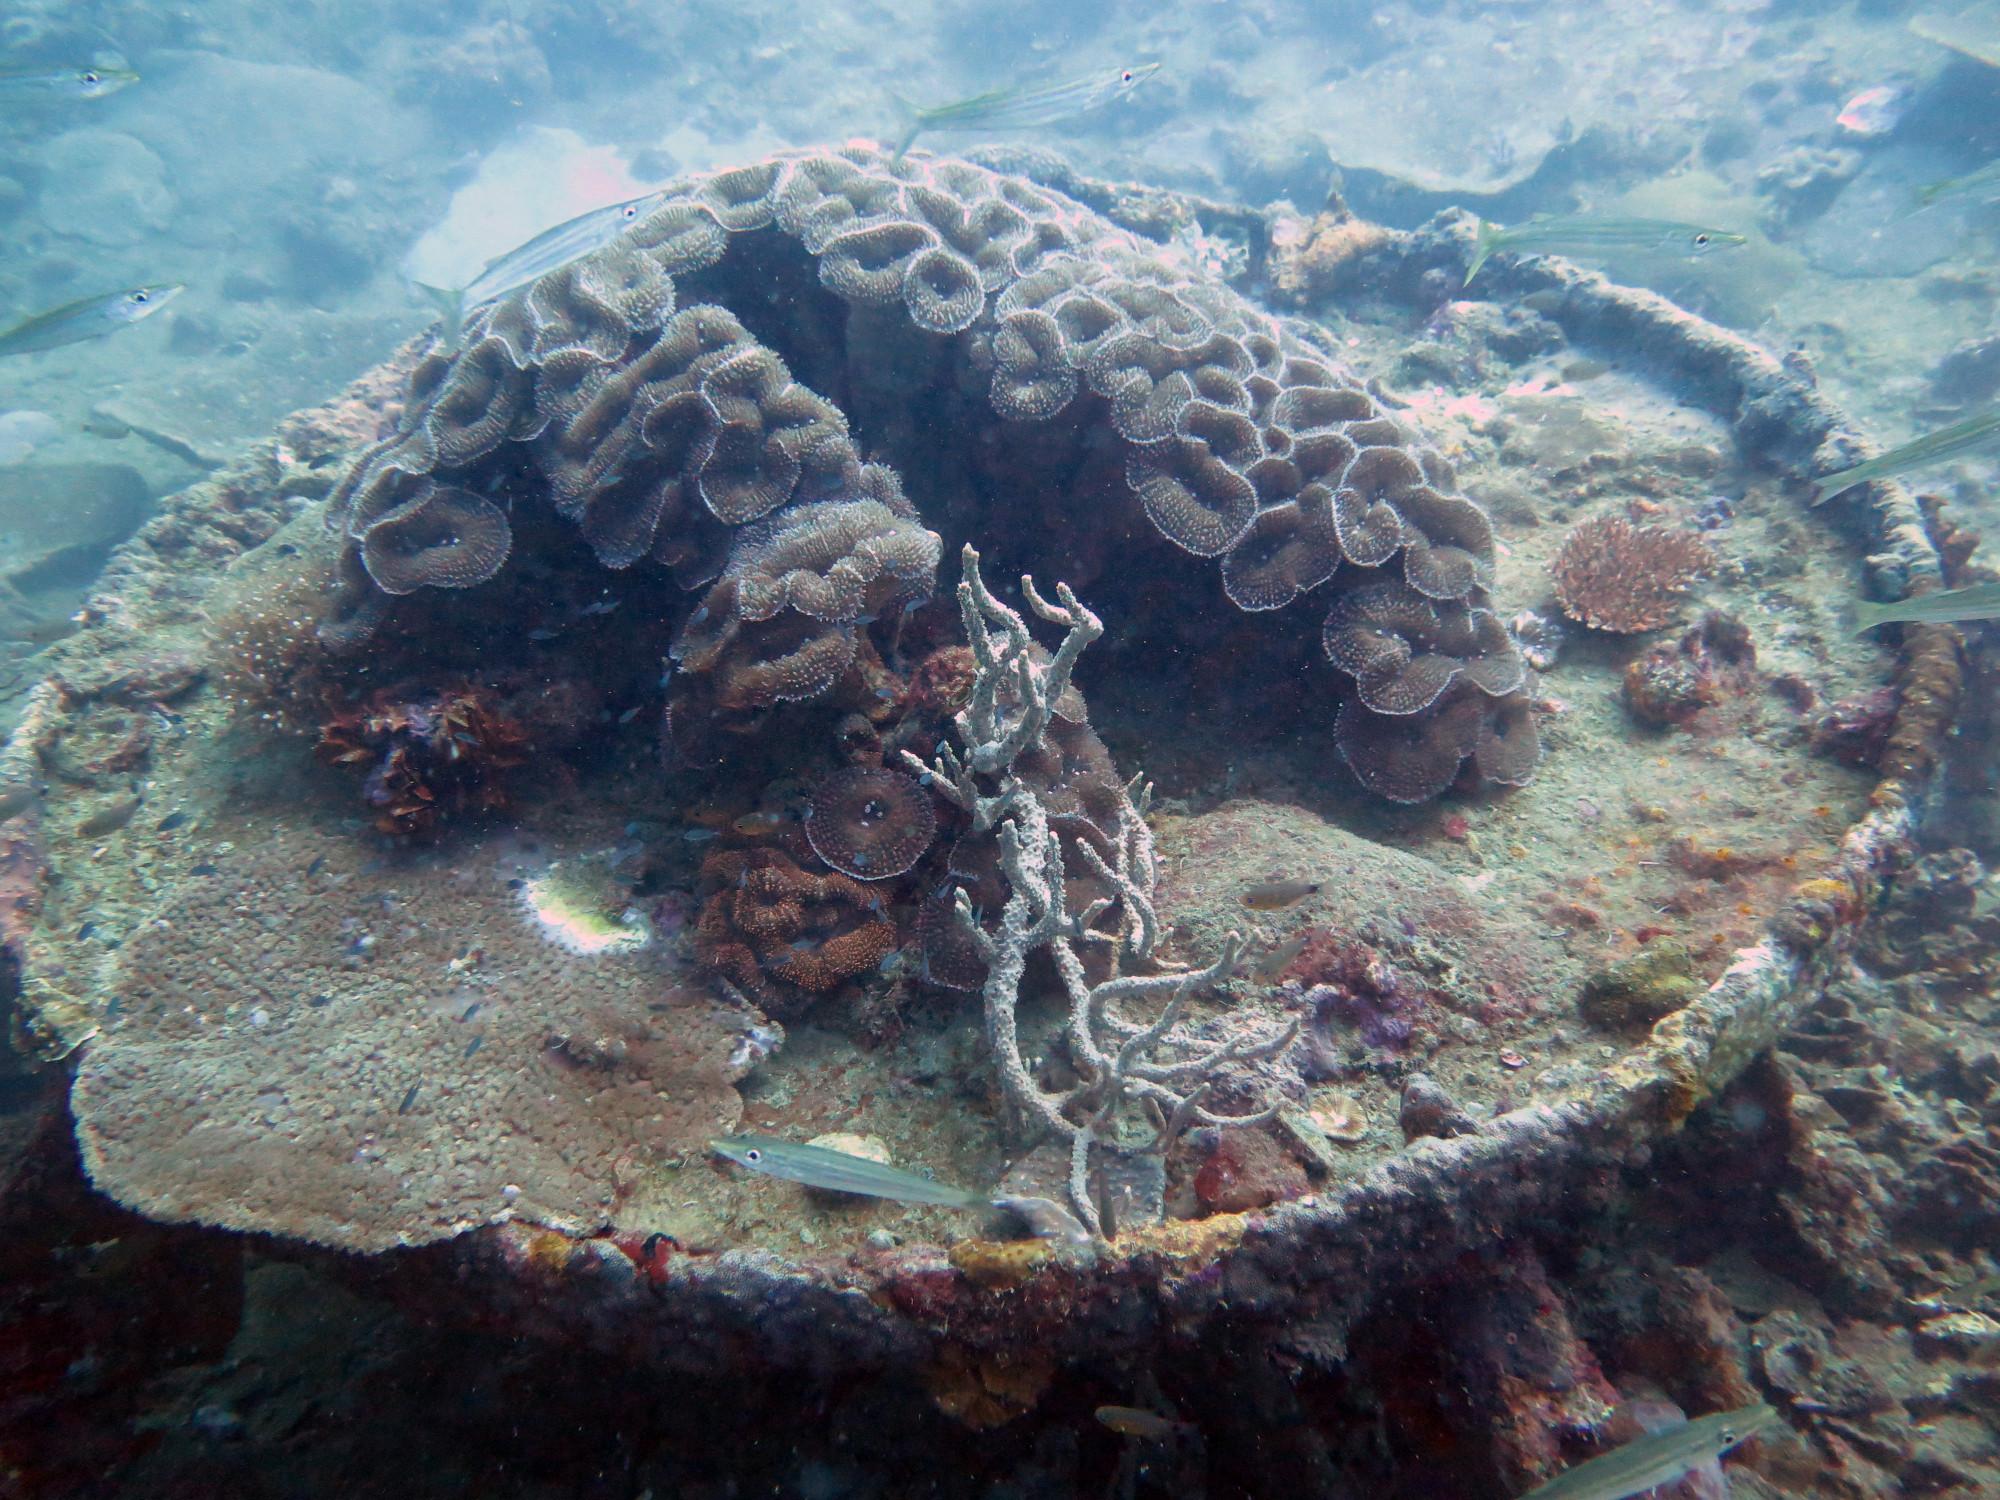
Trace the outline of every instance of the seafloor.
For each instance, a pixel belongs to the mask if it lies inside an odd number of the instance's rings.
[[[1317,597],[1247,615],[1196,560],[1105,500],[1101,435],[1068,452],[964,399],[977,333],[956,366],[900,324],[803,293],[784,357],[846,408],[860,454],[901,468],[918,520],[946,534],[935,601],[873,622],[836,708],[768,712],[704,766],[672,744],[676,693],[715,692],[685,659],[687,598],[651,566],[605,575],[566,524],[516,509],[510,568],[481,589],[420,592],[347,657],[308,644],[365,536],[326,527],[357,454],[399,434],[419,343],[385,266],[296,249],[432,189],[359,136],[278,259],[220,239],[231,305],[44,358],[33,399],[73,421],[111,358],[185,357],[176,396],[131,392],[55,455],[148,443],[142,465],[0,468],[18,513],[96,529],[25,542],[6,779],[40,789],[7,817],[5,941],[18,988],[5,1165],[3,1483],[20,1495],[1518,1494],[1592,1451],[1614,1406],[1667,1399],[1693,1415],[1768,1400],[1783,1421],[1728,1466],[1737,1495],[1993,1493],[2000,1207],[1987,627],[1852,636],[1849,600],[1925,575],[1980,580],[1981,469],[1812,511],[1802,479],[1860,430],[1901,438],[1948,318],[1984,297],[1980,225],[1933,263],[1864,265],[1785,180],[1753,173],[1847,86],[1876,18],[1805,27],[1720,9],[1639,104],[1608,89],[1596,133],[1535,126],[1453,170],[1388,126],[1322,211],[1335,157],[1296,150],[1295,110],[1266,109],[1190,150],[1185,120],[1078,155],[1203,197],[1086,177],[1046,156],[988,157],[1031,200],[1174,249],[1161,276],[1227,284],[1311,321],[1311,351],[1440,455],[1492,523],[1490,608],[1535,670],[1518,690],[1540,746],[1530,779],[1480,784],[1477,758],[1414,803],[1377,796],[1349,770]],[[1286,1105],[1270,1124],[1181,1133],[1091,1248],[1022,1240],[1003,1216],[831,1195],[723,1166],[702,1148],[718,1134],[873,1137],[893,1162],[957,1184],[1066,1192],[999,1070],[977,991],[939,983],[919,883],[964,874],[942,842],[876,905],[834,891],[883,959],[807,982],[814,932],[727,969],[713,938],[749,868],[824,871],[797,815],[865,744],[942,742],[921,666],[954,650],[959,541],[1101,609],[1076,685],[1117,776],[1149,778],[1162,968],[1211,964],[1240,933],[1243,961],[1189,999],[1185,1034],[1207,1044],[1301,1027],[1296,1046],[1219,1080],[1222,1099]],[[1668,267],[1668,291],[1767,347],[1560,265],[1455,286],[1470,225],[1446,200],[1496,213],[1587,182],[1648,210],[1764,194],[1774,215],[1736,280]],[[1639,629],[1597,630],[1561,556],[1579,528],[1614,520],[1706,549]],[[166,154],[172,92],[305,86],[175,37],[189,52],[110,123]],[[1414,65],[1487,73],[1446,18],[1379,15],[1345,109]],[[1021,981],[1019,1047],[1044,1089],[1078,1078],[1055,972],[1034,960]],[[466,747],[509,746],[474,778],[385,779],[447,704]],[[10,270],[45,288],[63,234],[141,258],[153,240],[47,211]],[[716,121],[683,124],[671,170],[763,157]],[[1011,474],[1072,483],[1021,527],[979,508]],[[1273,14],[1233,20],[1223,56],[1250,73],[1282,30]],[[1107,1402],[1171,1418],[1161,1438],[1124,1437],[1091,1416]],[[1732,132],[1701,106],[1751,79],[1761,109]],[[160,231],[205,200],[178,157],[173,202],[150,198]],[[1969,62],[1930,80],[1932,103],[1985,87]],[[47,151],[101,161],[65,135],[20,170],[46,196]],[[75,607],[81,629],[51,645],[37,622]],[[1887,145],[1834,185],[1891,172]],[[1051,524],[1067,492],[1098,521]],[[287,285],[330,263],[352,280]]]

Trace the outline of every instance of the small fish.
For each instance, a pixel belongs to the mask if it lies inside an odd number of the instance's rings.
[[[316,875],[323,869],[327,857],[323,854],[315,857],[308,866],[305,872],[307,878]]]
[[[142,799],[135,796],[110,806],[85,820],[77,826],[77,835],[84,838],[92,838],[118,830],[126,826],[142,805]]]
[[[814,1187],[911,1202],[963,1208],[985,1206],[991,1201],[986,1195],[951,1186],[848,1153],[762,1136],[736,1136],[708,1142],[712,1152],[740,1165],[774,1177]]]
[[[1274,948],[1253,962],[1250,967],[1251,976],[1261,983],[1275,983],[1284,970],[1297,958],[1309,940],[1310,931],[1303,932]]]
[[[1957,1285],[1948,1289],[1953,1300],[1969,1305],[1989,1295],[2000,1293],[2000,1274],[1992,1274]]]
[[[1970,194],[1986,196],[1991,192],[2000,192],[2000,157],[1965,175],[1921,185],[1914,189],[1913,197],[1918,207],[1926,207],[1944,198]]]
[[[578,616],[585,617],[607,615],[617,609],[622,601],[614,599],[609,601],[597,601],[578,610]]]
[[[1497,250],[1537,254],[1552,251],[1573,251],[1589,255],[1621,250],[1666,250],[1694,256],[1747,243],[1747,236],[1719,229],[1663,220],[1577,216],[1539,218],[1510,229],[1481,220],[1464,284],[1469,284],[1487,258]]]
[[[1867,89],[1851,98],[1836,115],[1835,124],[1855,138],[1867,140],[1880,138],[1891,133],[1901,121],[1907,89],[1895,84],[1884,84]]]
[[[781,813],[765,811],[754,811],[736,818],[731,826],[737,833],[751,837],[767,836],[781,830],[790,819]]]
[[[37,800],[39,793],[37,788],[28,784],[18,784],[0,791],[0,821],[7,821],[25,810]]]
[[[665,200],[663,190],[593,210],[554,226],[489,262],[465,287],[453,290],[417,283],[439,308],[444,318],[443,346],[455,347],[464,316],[606,246],[647,217]]]
[[[1809,503],[1814,507],[1860,483],[1911,473],[1981,446],[2000,433],[2000,406],[1994,406],[1942,429],[1899,446],[1875,458],[1814,481],[1814,497]]]
[[[993,91],[933,108],[921,108],[897,97],[897,102],[910,117],[910,123],[893,156],[899,161],[923,131],[992,130],[1037,127],[1072,118],[1120,98],[1158,71],[1161,64],[1149,63],[1106,70],[1051,85]]]
[[[695,843],[711,840],[721,836],[719,830],[703,828],[687,829],[682,836],[685,841]]]
[[[1245,908],[1255,911],[1274,911],[1286,909],[1308,896],[1316,893],[1322,888],[1320,884],[1301,881],[1278,881],[1249,886],[1242,894],[1241,901]]]
[[[640,713],[640,705],[635,705],[617,716],[617,723],[621,725],[629,724]]]
[[[220,873],[218,866],[211,862],[201,862],[190,868],[189,874],[196,876],[212,876]]]
[[[406,1115],[411,1112],[419,1096],[421,1084],[412,1084],[405,1094],[397,1111],[399,1115]]]
[[[554,629],[539,628],[527,632],[529,640],[537,642],[545,642],[557,638],[560,633]]]
[[[188,820],[188,815],[183,811],[176,811],[160,821],[156,831],[164,833],[172,831],[184,825]]]
[[[473,1038],[467,1045],[463,1054],[464,1060],[469,1060],[479,1051],[483,1044],[484,1039],[483,1034]]]
[[[1101,1405],[1095,1409],[1095,1417],[1102,1425],[1122,1435],[1148,1441],[1164,1442],[1172,1439],[1187,1429],[1188,1424],[1177,1422],[1146,1409],[1114,1405]]]
[[[109,94],[139,82],[139,75],[127,70],[68,66],[0,69],[0,93],[44,92],[64,97],[95,99]]]
[[[37,645],[49,645],[77,634],[82,624],[75,616],[56,616],[51,618],[40,620],[12,633],[15,638]]]
[[[97,928],[95,922],[85,922],[76,934],[76,941],[86,941],[96,932]]]
[[[1777,1420],[1777,1411],[1760,1403],[1736,1411],[1710,1415],[1636,1439],[1576,1466],[1524,1496],[1521,1500],[1622,1500],[1676,1480]]]
[[[1880,624],[1901,622],[1946,623],[1967,620],[2000,618],[2000,583],[1986,583],[1962,588],[1935,592],[1884,604],[1861,601],[1855,606],[1857,621],[1853,634],[1860,635]]]
[[[156,312],[184,289],[183,284],[158,284],[100,294],[84,298],[28,318],[0,335],[0,356],[39,352],[106,335]]]

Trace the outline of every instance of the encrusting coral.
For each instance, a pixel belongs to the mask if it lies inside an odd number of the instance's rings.
[[[1022,593],[1040,618],[1065,627],[1065,640],[1051,659],[1038,663],[1023,617],[991,596],[980,577],[977,551],[965,547],[957,598],[978,667],[970,699],[956,721],[964,752],[943,746],[931,767],[904,751],[905,761],[970,818],[975,835],[992,830],[1009,891],[994,931],[984,928],[963,888],[955,893],[957,921],[987,969],[983,993],[987,1035],[1006,1097],[1021,1121],[1068,1140],[1070,1205],[1093,1234],[1104,1228],[1089,1183],[1102,1155],[1166,1151],[1189,1121],[1215,1126],[1254,1124],[1272,1116],[1278,1105],[1238,1116],[1213,1114],[1199,1102],[1231,1064],[1279,1055],[1297,1036],[1298,1022],[1262,1036],[1205,1042],[1180,1022],[1190,994],[1229,975],[1241,950],[1233,933],[1216,963],[1203,970],[1127,975],[1125,964],[1153,966],[1159,929],[1151,898],[1158,873],[1142,804],[1121,793],[1110,859],[1085,840],[1073,848],[1109,892],[1073,916],[1067,908],[1065,845],[1037,795],[1015,768],[1025,752],[1045,744],[1079,654],[1102,633],[1102,623],[1062,584],[1052,605],[1023,577]],[[1028,956],[1039,948],[1051,954],[1070,1003],[1068,1044],[1078,1083],[1052,1093],[1038,1083],[1021,1056],[1016,1009]],[[1123,1142],[1119,1127],[1140,1106],[1150,1112],[1155,1129],[1151,1145],[1137,1149]],[[1109,950],[1110,977],[1092,984],[1080,951],[1095,944]],[[1128,1005],[1157,999],[1162,1007],[1148,1022],[1126,1015]],[[1099,931],[1099,919],[1115,913],[1116,931]]]
[[[799,278],[797,245],[820,286],[853,309],[887,309],[957,348],[934,367],[1003,423],[1104,425],[1128,490],[1161,534],[1185,552],[1220,559],[1226,592],[1244,610],[1272,611],[1341,576],[1340,591],[1390,582],[1457,611],[1482,611],[1493,568],[1493,535],[1481,508],[1455,493],[1451,467],[1384,411],[1304,324],[1272,318],[1191,262],[1131,234],[1051,189],[966,162],[856,147],[782,153],[745,169],[683,179],[624,239],[473,315],[456,352],[435,351],[415,369],[399,428],[352,463],[326,510],[349,552],[347,614],[324,628],[329,643],[351,642],[377,627],[395,595],[482,583],[506,563],[521,504],[553,505],[609,568],[659,561],[689,588],[720,578],[682,628],[667,733],[683,760],[713,760],[715,728],[740,729],[745,715],[831,691],[855,657],[860,626],[928,595],[938,549],[886,468],[862,463],[842,412],[796,379],[767,338],[830,379],[850,351],[818,349],[808,331],[765,327],[757,293],[726,309],[739,279]]]
[[[1600,517],[1577,526],[1566,538],[1552,566],[1557,594],[1567,615],[1593,628],[1618,633],[1633,633],[1660,628],[1672,621],[1681,595],[1716,562],[1714,552],[1694,533],[1663,527],[1638,527],[1618,517]]]

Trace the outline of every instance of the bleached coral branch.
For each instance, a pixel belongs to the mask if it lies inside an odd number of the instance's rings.
[[[1094,1235],[1104,1231],[1089,1184],[1093,1152],[1135,1150],[1105,1135],[1127,1106],[1142,1105],[1166,1117],[1146,1151],[1165,1151],[1189,1120],[1213,1125],[1254,1123],[1269,1118],[1276,1107],[1241,1116],[1218,1115],[1199,1104],[1225,1067],[1276,1055],[1291,1044],[1298,1024],[1255,1040],[1204,1041],[1181,1022],[1190,995],[1223,979],[1235,966],[1242,944],[1232,932],[1217,963],[1202,970],[1128,976],[1122,965],[1151,961],[1159,934],[1151,896],[1158,870],[1144,812],[1152,790],[1137,776],[1123,791],[1109,860],[1085,838],[1074,842],[1087,866],[1114,892],[1071,919],[1065,909],[1063,846],[1040,800],[1013,770],[1022,753],[1039,744],[1083,650],[1102,635],[1102,622],[1062,583],[1053,605],[1024,576],[1022,593],[1040,619],[1065,627],[1065,640],[1047,663],[1038,663],[1024,618],[991,595],[980,576],[978,552],[967,546],[957,595],[975,663],[975,685],[956,722],[964,752],[942,746],[932,766],[903,751],[903,762],[972,817],[974,833],[996,828],[1001,867],[1011,889],[995,932],[982,929],[962,888],[955,912],[987,967],[983,996],[987,1036],[1007,1099],[1016,1116],[1052,1130],[1070,1142],[1069,1191],[1073,1209]],[[1031,952],[1049,950],[1069,1001],[1068,1046],[1080,1082],[1065,1091],[1046,1091],[1035,1081],[1020,1052],[1017,1013],[1021,981]],[[1093,986],[1077,950],[1087,941],[1112,944],[1111,974]],[[1138,1001],[1164,1003],[1150,1022],[1131,1019],[1120,1007]],[[1116,934],[1092,930],[1115,905],[1119,912]]]

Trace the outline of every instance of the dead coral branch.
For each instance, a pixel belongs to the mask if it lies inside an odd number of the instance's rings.
[[[1136,780],[1121,796],[1112,860],[1082,841],[1077,846],[1093,874],[1115,892],[1073,917],[1065,910],[1063,844],[1042,803],[1013,768],[1023,753],[1039,746],[1081,651],[1102,634],[1102,623],[1062,584],[1052,605],[1023,577],[1023,594],[1040,618],[1066,627],[1066,638],[1051,660],[1038,664],[1022,615],[993,598],[982,583],[976,550],[965,547],[958,597],[977,665],[968,707],[956,717],[964,753],[943,746],[933,767],[902,751],[905,763],[973,817],[976,832],[995,827],[1001,866],[1011,889],[996,931],[983,930],[962,887],[956,897],[958,919],[988,967],[983,994],[988,1037],[1007,1097],[1017,1116],[1070,1141],[1070,1204],[1093,1234],[1102,1235],[1102,1221],[1088,1188],[1093,1148],[1127,1153],[1165,1150],[1185,1124],[1248,1125],[1270,1117],[1276,1107],[1242,1116],[1217,1115],[1196,1102],[1226,1068],[1275,1055],[1291,1045],[1298,1023],[1264,1036],[1213,1043],[1196,1036],[1181,1020],[1189,995],[1226,977],[1240,956],[1240,939],[1232,933],[1216,963],[1201,971],[1127,975],[1123,964],[1151,961],[1159,927],[1150,896],[1158,874],[1142,808],[1151,791]],[[1047,947],[1069,998],[1068,1046],[1080,1083],[1062,1092],[1045,1091],[1036,1083],[1021,1055],[1017,1016],[1020,986],[1029,953]],[[1121,1143],[1115,1129],[1122,1116],[1149,1110],[1159,1128],[1144,1148]],[[1078,951],[1086,942],[1112,945],[1110,976],[1093,986]],[[1151,1021],[1135,1020],[1124,1007],[1157,1000],[1163,1007]],[[1115,932],[1096,926],[1116,908]]]

